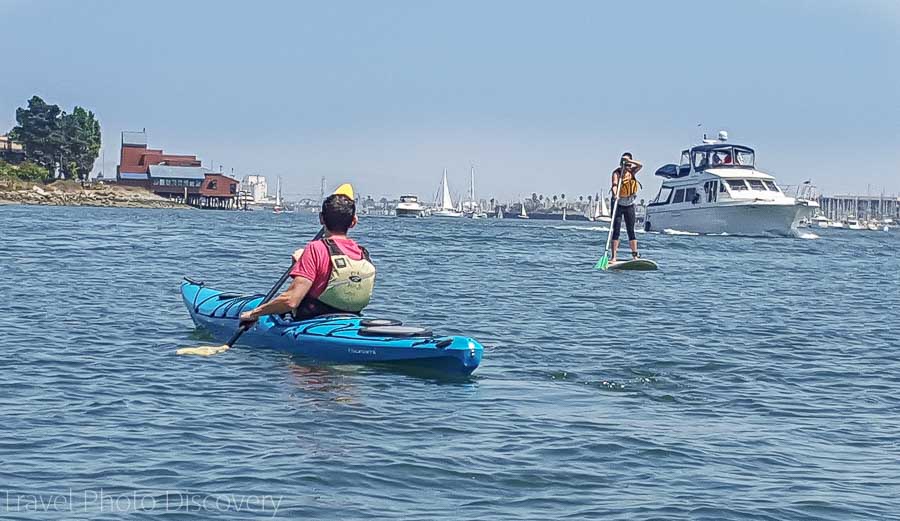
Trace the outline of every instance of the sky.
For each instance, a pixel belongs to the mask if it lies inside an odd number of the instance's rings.
[[[0,29],[4,49],[0,63],[0,133],[15,125],[15,110],[36,94],[70,112],[75,104],[94,111],[102,127],[107,172],[115,172],[121,131],[147,129],[150,147],[199,156],[205,165],[243,175],[281,176],[288,194],[317,194],[323,175],[330,186],[349,181],[364,195],[395,197],[409,192],[431,201],[446,167],[453,193],[465,192],[470,166],[475,164],[479,197],[513,199],[534,193],[574,196],[604,191],[621,152],[628,150],[645,163],[644,192],[650,200],[660,184],[651,173],[664,164],[678,161],[682,149],[724,128],[733,142],[755,147],[758,166],[788,185],[810,179],[823,193],[900,193],[900,4],[891,0],[825,1],[529,1],[408,0],[304,2],[0,0]]]

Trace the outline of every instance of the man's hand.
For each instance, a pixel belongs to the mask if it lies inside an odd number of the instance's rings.
[[[253,312],[253,310],[241,313],[240,318],[240,325],[245,325],[248,327],[252,326],[258,319]]]

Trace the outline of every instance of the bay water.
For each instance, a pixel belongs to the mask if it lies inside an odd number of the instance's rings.
[[[176,348],[211,342],[193,327],[177,289],[183,275],[201,279],[214,289],[264,293],[288,265],[290,253],[315,234],[319,225],[311,214],[0,206],[0,419],[0,519],[138,519],[150,514],[165,519],[716,519],[900,519],[900,255],[900,233],[813,229],[807,238],[777,239],[640,234],[641,251],[661,265],[657,273],[595,271],[607,230],[593,223],[364,218],[352,235],[370,249],[379,272],[369,316],[396,318],[446,334],[470,335],[485,344],[484,362],[470,379],[442,379],[371,367],[329,365],[274,351],[237,347],[212,359],[175,356]]]

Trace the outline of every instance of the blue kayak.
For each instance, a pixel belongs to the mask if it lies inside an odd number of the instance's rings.
[[[399,321],[387,319],[374,319],[344,314],[323,316],[301,321],[290,321],[277,316],[264,316],[240,338],[240,344],[289,352],[320,361],[355,364],[368,363],[384,363],[401,364],[446,373],[468,375],[479,366],[483,353],[483,346],[473,339],[459,336],[438,336],[424,328],[403,326]],[[199,282],[187,281],[181,285],[181,293],[195,325],[208,331],[218,340],[225,341],[238,329],[240,313],[254,308],[262,301],[263,295],[242,296],[209,289]]]

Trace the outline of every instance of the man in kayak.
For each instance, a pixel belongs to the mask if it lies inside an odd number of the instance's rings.
[[[240,319],[242,323],[253,323],[262,316],[291,314],[295,320],[301,320],[325,314],[340,313],[359,313],[368,305],[373,291],[376,270],[369,257],[368,251],[347,236],[348,230],[358,223],[354,200],[342,194],[334,194],[324,200],[319,218],[325,229],[324,238],[309,243],[302,249],[294,253],[295,264],[290,274],[293,280],[288,289],[267,303],[241,314]]]
[[[634,259],[639,258],[637,242],[635,232],[636,213],[634,207],[639,187],[636,177],[637,172],[642,169],[642,164],[634,160],[631,152],[625,152],[621,158],[620,167],[615,169],[612,173],[612,206],[616,207],[612,225],[612,232],[611,263],[615,263],[620,240],[620,229],[622,220],[624,219],[632,255]],[[619,175],[622,175],[621,189],[619,189]],[[616,199],[618,199],[618,205],[616,206]],[[622,171],[624,167],[624,175]]]

